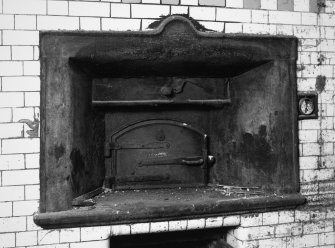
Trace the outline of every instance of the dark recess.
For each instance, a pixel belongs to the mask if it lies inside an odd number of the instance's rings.
[[[119,236],[111,237],[110,242],[110,247],[113,248],[159,248],[157,247],[164,248],[228,248],[233,248],[225,242],[226,238],[226,229],[220,228],[215,229],[195,230],[179,232],[166,232],[160,233],[140,234],[136,234],[129,236]]]

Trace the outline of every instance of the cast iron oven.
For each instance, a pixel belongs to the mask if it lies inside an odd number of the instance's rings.
[[[42,32],[40,37],[41,61],[41,192],[40,213],[35,216],[36,223],[44,227],[62,227],[95,225],[218,215],[292,207],[304,202],[304,198],[299,195],[297,140],[297,119],[295,66],[297,55],[297,40],[293,37],[234,35],[198,32],[187,18],[173,16],[164,20],[156,30],[145,32]]]

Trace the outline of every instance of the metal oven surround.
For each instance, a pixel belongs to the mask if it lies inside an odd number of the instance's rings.
[[[41,32],[41,63],[41,190],[40,213],[35,215],[35,222],[44,227],[64,227],[108,224],[232,214],[251,210],[256,211],[293,207],[304,202],[304,198],[299,194],[299,182],[297,146],[297,115],[295,65],[297,56],[297,40],[293,37],[230,35],[214,33],[203,33],[196,30],[190,20],[179,16],[173,16],[164,20],[156,30],[145,32]],[[84,202],[92,206],[87,208],[82,206]]]

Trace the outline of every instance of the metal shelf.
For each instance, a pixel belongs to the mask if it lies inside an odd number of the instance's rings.
[[[170,100],[134,100],[112,101],[97,101],[93,100],[92,102],[93,106],[98,107],[109,107],[130,106],[157,106],[178,105],[196,105],[207,106],[211,107],[220,108],[227,104],[228,104],[232,103],[230,98],[228,99],[221,99],[199,100],[190,100],[192,99],[182,101]]]

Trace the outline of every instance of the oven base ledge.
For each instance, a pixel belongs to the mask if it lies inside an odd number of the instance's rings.
[[[291,209],[303,204],[306,202],[306,197],[296,192],[295,194],[258,196],[245,198],[241,197],[237,198],[221,199],[215,199],[210,202],[203,202],[195,204],[183,202],[179,204],[167,205],[163,207],[137,206],[133,212],[126,209],[122,211],[118,211],[110,207],[99,208],[87,207],[56,212],[38,213],[34,214],[34,222],[41,227],[47,229],[76,227],[99,226],[122,224],[128,224],[163,221],[188,219],[221,216],[225,216],[248,213],[253,213],[287,209]]]

